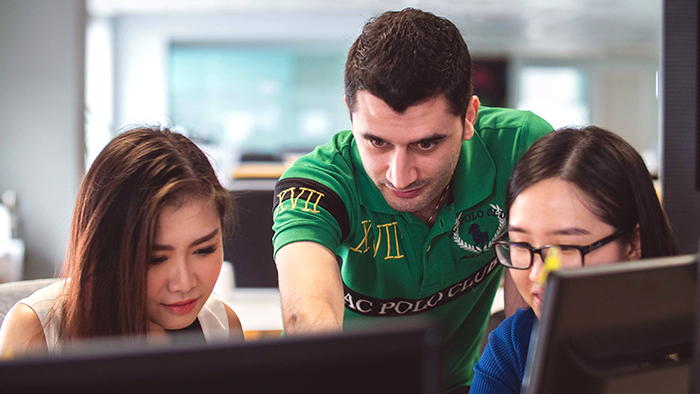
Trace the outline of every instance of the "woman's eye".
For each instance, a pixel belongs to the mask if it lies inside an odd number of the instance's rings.
[[[577,248],[570,247],[564,246],[559,246],[559,250],[564,254],[576,254],[579,252]]]
[[[194,254],[203,255],[207,255],[212,253],[216,251],[216,246],[209,246],[209,247],[198,249],[194,252]]]
[[[530,245],[525,243],[515,243],[511,244],[511,249],[521,250],[525,250],[530,248]]]
[[[164,262],[167,258],[164,256],[160,256],[158,257],[153,257],[151,260],[150,264],[153,265],[157,265]]]

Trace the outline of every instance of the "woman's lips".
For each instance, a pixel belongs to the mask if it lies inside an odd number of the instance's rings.
[[[535,302],[537,306],[541,308],[543,304],[543,293],[533,293],[534,301]]]
[[[406,191],[391,190],[394,195],[399,198],[410,198],[414,197],[418,194],[419,194],[422,189],[422,187],[419,188]]]
[[[186,314],[192,311],[196,305],[197,299],[191,299],[170,304],[161,304],[172,313],[177,315]]]

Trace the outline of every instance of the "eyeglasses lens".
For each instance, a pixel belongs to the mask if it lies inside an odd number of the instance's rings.
[[[508,244],[498,244],[496,247],[496,252],[501,264],[511,267],[524,269],[529,268],[534,257],[532,250],[525,246]],[[554,246],[547,247],[541,249],[541,256],[544,260],[556,248],[559,252],[561,268],[572,268],[581,266],[581,255],[578,249]]]

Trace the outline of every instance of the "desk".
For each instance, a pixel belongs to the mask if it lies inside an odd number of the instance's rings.
[[[244,163],[230,171],[230,176],[234,179],[278,179],[288,167],[288,165],[284,163],[276,163]]]
[[[219,294],[226,303],[233,309],[240,319],[246,339],[257,339],[263,337],[276,337],[280,335],[283,325],[281,310],[280,294],[278,288],[237,288],[226,294]]]

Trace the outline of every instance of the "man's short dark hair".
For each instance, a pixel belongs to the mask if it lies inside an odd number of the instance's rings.
[[[472,92],[471,74],[472,66],[467,46],[457,27],[448,20],[430,13],[411,8],[407,8],[401,11],[386,12],[369,20],[365,25],[360,35],[350,48],[345,69],[345,93],[348,106],[352,115],[354,109],[357,91],[364,90],[381,99],[397,112],[402,113],[410,106],[418,104],[439,94],[444,94],[450,104],[452,112],[464,118]]]

